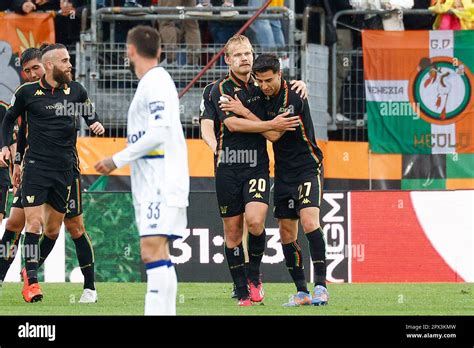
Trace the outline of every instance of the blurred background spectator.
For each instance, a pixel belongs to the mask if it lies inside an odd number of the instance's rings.
[[[437,16],[433,26],[434,29],[447,30],[466,30],[473,29],[474,15],[474,5],[472,4],[472,0],[456,0],[452,1],[438,0],[432,0],[430,10],[435,13],[437,13]],[[454,13],[447,13],[451,11]]]
[[[411,9],[414,5],[413,0],[350,0],[350,3],[354,9],[363,10],[385,10],[406,9]],[[404,30],[403,17],[397,10],[389,14],[385,14],[381,16],[382,27],[380,26],[379,17],[371,14],[366,16],[366,20],[374,19],[372,26],[372,29],[381,29],[393,31]]]
[[[245,21],[209,21],[208,27],[213,43],[218,44],[225,44],[230,37],[231,37],[241,28]],[[248,6],[248,0],[234,0],[234,6]],[[220,6],[224,4],[224,2],[220,0],[212,0],[211,3],[215,6]]]
[[[201,8],[208,9],[208,11],[189,11],[188,14],[192,16],[195,15],[204,15],[211,16],[213,15],[212,8],[213,4],[212,6],[211,0],[198,0],[198,4],[197,2],[196,8]],[[223,17],[231,17],[235,16],[239,14],[238,11],[232,11],[228,10],[230,11],[221,11],[220,15]],[[232,8],[233,6],[234,8],[234,0],[224,0],[219,6]]]
[[[268,49],[270,47],[274,47],[276,48],[285,46],[285,40],[282,28],[282,24],[280,19],[271,20],[265,19],[257,20],[250,26],[253,37],[253,42],[259,45],[264,46]],[[263,6],[266,0],[249,0],[248,5],[252,7],[259,7]],[[284,0],[273,0],[269,6],[269,10],[272,7],[284,7]]]
[[[188,51],[186,64],[191,65],[197,65],[199,58],[199,54],[197,52],[201,44],[201,36],[197,20],[182,20],[178,21],[170,20],[159,20],[158,22],[159,30],[163,45],[168,45],[168,53],[163,64],[170,66],[177,66],[176,53],[177,48],[176,44],[181,41],[180,38],[184,33],[184,41],[191,47]],[[196,0],[160,0],[157,6],[170,7],[180,6],[191,7],[196,7]]]
[[[110,7],[148,7],[152,5],[152,0],[97,0],[97,8]],[[126,42],[126,37],[129,30],[134,27],[138,25],[152,25],[151,21],[116,21],[115,32],[115,42],[122,43]],[[103,41],[109,41],[109,23],[104,22],[102,36],[103,34]]]
[[[53,11],[56,13],[55,22],[56,42],[61,43],[67,46],[72,45],[79,41],[81,25],[81,18],[83,9],[87,6],[87,0],[12,0],[10,8],[14,11],[20,14],[27,14],[39,11]]]

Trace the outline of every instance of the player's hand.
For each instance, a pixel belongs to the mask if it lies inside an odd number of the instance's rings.
[[[231,112],[237,115],[244,116],[244,117],[250,112],[242,103],[236,94],[234,99],[230,96],[225,94],[222,96],[228,99],[228,101],[227,102],[223,102],[219,101],[220,109],[227,112]]]
[[[12,184],[14,187],[14,188],[18,189],[21,183],[21,165],[17,164],[14,164],[14,167],[12,177]]]
[[[9,165],[7,161],[9,160],[11,155],[10,152],[9,148],[6,146],[4,146],[1,151],[0,156],[0,167],[8,167]]]
[[[300,118],[298,116],[286,117],[289,115],[289,111],[279,115],[272,120],[270,121],[272,125],[272,129],[279,132],[288,131],[295,131],[297,127],[299,127]]]
[[[117,168],[114,162],[113,161],[112,157],[108,157],[96,163],[94,167],[96,171],[104,175],[107,175]]]
[[[215,154],[216,154],[217,145],[217,141],[216,140],[212,140],[208,145],[211,149],[214,155]]]
[[[26,14],[30,13],[36,10],[36,7],[34,3],[29,1],[28,1],[24,3],[23,2],[22,9],[25,14]]]
[[[97,135],[101,135],[104,134],[105,130],[105,129],[101,123],[97,121],[98,122],[93,123],[89,128],[91,129],[93,133]]]
[[[302,99],[307,99],[308,95],[308,91],[306,83],[300,80],[292,80],[291,82],[290,80],[291,89],[293,90],[297,89],[296,90],[295,92],[300,95]]]
[[[61,0],[60,4],[61,14],[63,16],[67,16],[76,11],[72,4],[67,0]]]

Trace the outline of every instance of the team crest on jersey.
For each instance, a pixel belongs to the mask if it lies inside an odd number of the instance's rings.
[[[63,90],[65,94],[65,95],[69,95],[70,93],[70,87],[66,87],[68,88],[64,88],[64,90]]]
[[[150,113],[153,114],[160,111],[163,111],[164,109],[165,104],[164,101],[156,101],[149,103],[149,105]]]
[[[41,96],[45,95],[43,91],[41,90],[36,90],[36,93],[35,91],[34,96]]]

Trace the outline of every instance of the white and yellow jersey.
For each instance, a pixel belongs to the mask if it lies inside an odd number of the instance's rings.
[[[128,146],[122,151],[113,156],[113,160],[117,167],[121,167],[127,164],[131,163],[131,179],[134,202],[149,202],[159,200],[169,207],[188,207],[189,177],[186,143],[180,120],[178,95],[173,81],[168,73],[162,67],[155,67],[147,72],[140,81],[128,112],[128,121],[127,128]]]

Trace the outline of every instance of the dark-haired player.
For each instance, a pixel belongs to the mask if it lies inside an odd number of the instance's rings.
[[[156,29],[145,26],[137,26],[127,33],[127,54],[134,72],[140,81],[128,112],[127,130],[128,136],[128,146],[123,150],[96,163],[95,169],[102,174],[107,174],[127,164],[131,164],[131,176],[132,192],[136,221],[140,237],[141,256],[146,268],[147,278],[147,290],[145,298],[145,315],[176,315],[177,276],[169,254],[169,244],[171,240],[183,237],[187,223],[186,209],[188,205],[189,185],[189,176],[186,144],[180,119],[178,94],[174,83],[168,72],[157,65],[161,50],[159,33]]]

